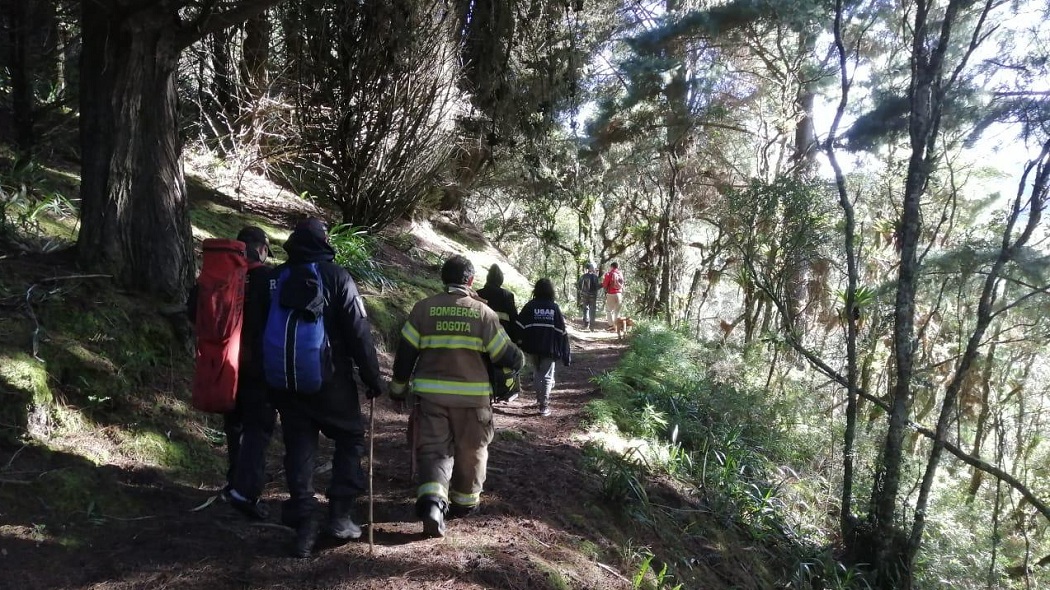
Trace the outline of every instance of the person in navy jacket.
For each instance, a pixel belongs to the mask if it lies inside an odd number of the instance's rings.
[[[555,294],[552,282],[546,278],[541,278],[535,285],[532,298],[522,309],[518,315],[517,324],[522,343],[521,348],[527,354],[534,369],[533,386],[536,393],[540,414],[544,416],[550,415],[549,405],[551,392],[555,383],[555,364],[559,359],[568,367],[571,363],[571,353],[564,318],[560,309],[555,300]]]

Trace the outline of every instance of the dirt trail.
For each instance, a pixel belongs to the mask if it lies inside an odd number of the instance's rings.
[[[267,523],[250,523],[219,501],[199,511],[190,511],[213,496],[220,482],[205,482],[200,489],[179,486],[157,472],[99,467],[100,477],[113,477],[128,489],[139,505],[124,514],[103,515],[85,534],[89,541],[74,547],[0,535],[0,589],[11,588],[274,588],[405,589],[546,588],[624,588],[630,572],[616,573],[608,556],[616,553],[594,522],[602,513],[593,507],[596,479],[580,472],[581,444],[577,439],[583,406],[597,393],[589,378],[614,366],[624,346],[609,332],[573,333],[574,361],[571,367],[558,366],[551,417],[539,417],[531,387],[511,404],[497,406],[497,436],[490,448],[489,474],[481,512],[472,518],[450,521],[445,539],[425,539],[413,512],[414,493],[405,438],[405,417],[396,413],[385,397],[375,405],[375,552],[370,555],[367,538],[341,545],[321,543],[314,556],[305,560],[287,557],[293,531],[277,524],[278,503],[284,496],[279,441],[273,445],[268,470],[273,476],[265,492],[273,513]],[[357,511],[364,521],[368,504],[363,497]],[[324,474],[317,476],[317,489],[323,490],[327,482]]]

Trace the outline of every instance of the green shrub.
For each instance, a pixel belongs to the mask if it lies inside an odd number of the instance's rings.
[[[341,224],[332,228],[330,234],[330,242],[336,253],[335,262],[348,270],[355,280],[368,282],[380,287],[389,286],[389,281],[385,275],[381,266],[373,257],[377,249],[375,238],[369,235],[366,229],[358,228],[345,224]]]

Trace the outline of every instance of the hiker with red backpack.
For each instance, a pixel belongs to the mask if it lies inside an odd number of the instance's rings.
[[[208,239],[204,244],[204,263],[201,274],[191,292],[187,307],[188,314],[197,334],[197,355],[193,388],[193,405],[203,411],[222,413],[228,456],[227,482],[221,493],[221,498],[250,519],[263,520],[268,516],[267,507],[259,500],[264,485],[266,453],[275,426],[275,412],[267,398],[267,387],[263,379],[259,338],[265,319],[263,303],[266,297],[269,269],[265,264],[270,253],[268,237],[261,228],[249,226],[242,229],[235,240]]]
[[[603,278],[602,283],[602,287],[606,293],[606,312],[608,319],[610,331],[615,331],[616,321],[619,317],[622,305],[622,293],[625,283],[624,276],[617,262],[610,263],[610,269]]]
[[[271,390],[271,398],[280,415],[285,449],[284,464],[290,498],[282,504],[282,523],[296,529],[295,556],[309,557],[322,529],[312,482],[320,432],[334,441],[331,478],[327,493],[329,509],[325,533],[339,540],[360,538],[362,532],[353,515],[355,500],[367,491],[366,477],[361,464],[365,453],[364,428],[359,397],[353,373],[355,365],[370,400],[382,394],[383,388],[378,361],[363,300],[351,275],[334,262],[335,252],[328,239],[327,226],[320,219],[310,218],[299,222],[284,245],[289,261],[274,270],[269,281],[268,314],[262,337],[264,373]]]

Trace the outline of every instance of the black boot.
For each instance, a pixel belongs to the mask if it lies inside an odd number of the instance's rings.
[[[302,518],[296,530],[296,537],[294,549],[294,556],[302,558],[309,557],[312,552],[320,532],[320,524],[318,516],[314,513],[310,513]]]
[[[477,513],[478,509],[478,505],[470,506],[465,506],[456,504],[452,504],[449,508],[448,513],[448,518],[449,520],[468,517]]]
[[[444,515],[447,507],[447,503],[436,496],[423,496],[417,500],[416,506],[417,516],[422,520],[423,524],[424,534],[429,537],[444,537],[445,531]]]
[[[329,505],[329,521],[327,526],[326,533],[337,539],[343,540],[360,538],[362,534],[360,526],[353,521],[353,509],[354,501],[351,499],[331,499]]]

